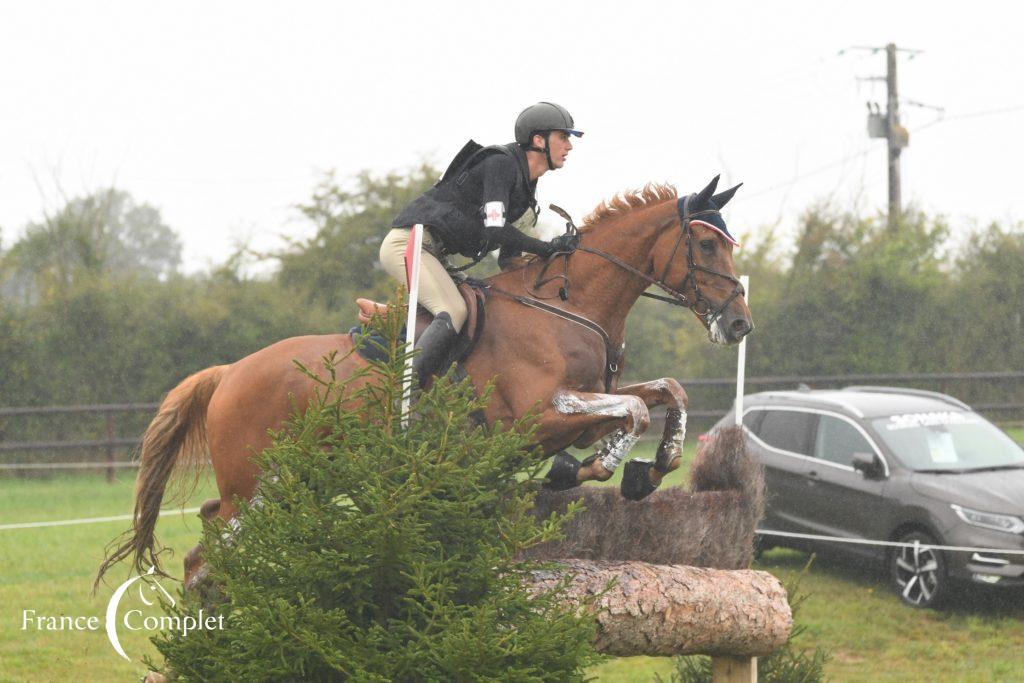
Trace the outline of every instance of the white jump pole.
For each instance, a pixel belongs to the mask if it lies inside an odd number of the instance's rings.
[[[412,227],[409,241],[405,254],[405,262],[408,290],[408,311],[406,327],[406,353],[411,354],[414,348],[416,325],[423,228],[423,224],[417,224]],[[408,423],[408,414],[412,391],[413,387],[405,382],[415,382],[416,378],[412,377],[412,369],[413,359],[410,354],[406,360],[402,396],[402,424],[404,429]]]
[[[742,425],[744,391],[746,347],[747,339],[745,335],[739,346],[738,355],[737,380],[735,406],[735,422],[737,426]],[[749,277],[744,275],[739,278],[740,282],[744,289],[746,301],[749,307],[750,296],[749,287]]]

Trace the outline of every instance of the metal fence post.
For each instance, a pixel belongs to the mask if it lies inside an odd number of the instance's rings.
[[[107,474],[106,478],[108,483],[114,482],[114,468],[113,464],[114,460],[114,421],[113,412],[107,410],[106,414],[107,448]]]

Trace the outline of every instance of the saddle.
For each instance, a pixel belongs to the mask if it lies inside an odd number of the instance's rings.
[[[461,363],[471,352],[482,333],[485,320],[485,307],[487,296],[487,285],[482,282],[468,279],[457,283],[458,289],[466,305],[468,316],[444,365],[449,366],[453,363]],[[367,325],[375,315],[386,315],[391,304],[377,302],[364,298],[358,298],[355,303],[359,309],[359,318],[360,326],[351,330],[352,335],[363,334],[362,327]],[[433,319],[433,315],[421,305],[417,309],[415,339],[417,340]],[[371,345],[363,345],[359,346],[359,354],[370,360],[382,360],[382,353]]]

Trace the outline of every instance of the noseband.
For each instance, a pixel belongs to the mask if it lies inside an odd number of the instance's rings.
[[[678,200],[678,208],[680,221],[680,230],[670,255],[659,278],[653,278],[653,263],[649,272],[643,272],[614,255],[594,248],[579,246],[577,250],[596,255],[639,277],[650,285],[657,286],[670,296],[664,296],[643,292],[642,296],[689,308],[696,314],[709,324],[721,315],[734,299],[745,293],[742,285],[736,277],[696,263],[694,259],[693,248],[694,235],[691,224],[693,220],[705,215],[719,215],[720,211],[711,209],[694,212],[689,211],[689,202],[695,195],[690,195]],[[698,270],[734,283],[733,291],[716,309],[703,294],[695,274]],[[677,287],[673,287],[667,283],[668,273],[684,241],[686,247],[687,273]],[[694,296],[692,302],[683,292],[691,282],[694,290]]]

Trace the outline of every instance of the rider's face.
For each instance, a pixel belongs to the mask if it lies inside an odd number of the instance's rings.
[[[553,166],[557,169],[564,166],[569,151],[573,149],[570,134],[564,131],[556,131],[551,132],[548,138],[549,142],[551,159]]]

